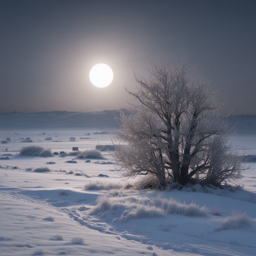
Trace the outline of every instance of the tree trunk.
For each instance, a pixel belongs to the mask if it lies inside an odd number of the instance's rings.
[[[186,185],[188,181],[188,165],[183,165],[181,169],[181,185]]]
[[[165,172],[163,169],[158,175],[158,177],[160,184],[161,187],[166,187],[167,185],[165,174]]]

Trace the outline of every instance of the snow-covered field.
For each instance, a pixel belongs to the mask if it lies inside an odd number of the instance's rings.
[[[0,255],[106,255],[110,254],[119,255],[256,255],[256,163],[246,164],[251,168],[243,172],[244,176],[238,183],[244,187],[235,190],[210,188],[204,189],[199,186],[182,190],[173,189],[168,191],[137,190],[130,186],[134,184],[140,180],[124,180],[120,175],[110,152],[106,151],[101,152],[104,159],[80,158],[71,153],[73,147],[78,147],[79,151],[94,150],[97,145],[111,145],[113,134],[96,130],[63,130],[59,129],[51,130],[18,130],[0,130],[0,145]],[[231,141],[236,147],[240,154],[256,154],[256,136],[241,135],[232,137]],[[33,156],[19,156],[20,148],[28,146],[39,146],[57,153],[51,157]],[[47,167],[51,171],[41,172],[43,167]],[[67,152],[60,155],[61,151]]]

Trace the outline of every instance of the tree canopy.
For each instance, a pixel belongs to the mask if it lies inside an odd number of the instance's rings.
[[[220,185],[227,181],[236,179],[241,177],[240,159],[228,144],[228,137],[230,134],[227,123],[223,117],[219,114],[219,105],[212,100],[213,93],[209,92],[207,82],[202,78],[198,78],[188,71],[186,63],[176,67],[167,64],[153,65],[149,80],[135,78],[140,86],[137,92],[126,91],[131,95],[138,100],[139,104],[135,106],[135,112],[129,116],[121,114],[121,128],[117,133],[117,138],[124,142],[128,143],[128,146],[118,147],[115,153],[116,160],[119,165],[124,176],[129,177],[134,177],[138,175],[153,175],[159,182],[160,186],[165,187],[170,181],[185,185],[192,181],[197,183],[204,184]]]

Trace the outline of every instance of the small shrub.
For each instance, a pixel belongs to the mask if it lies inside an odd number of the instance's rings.
[[[98,164],[103,164],[101,165],[110,164],[116,164],[114,162],[108,161],[97,161],[93,163]]]
[[[59,195],[66,196],[69,194],[65,191],[61,191],[60,193],[59,191]]]
[[[242,213],[236,213],[236,212],[232,214],[232,216],[227,217],[220,225],[220,226],[215,229],[215,231],[228,230],[232,229],[236,229],[245,228],[251,226],[251,222],[249,218],[245,213],[241,214]]]
[[[117,209],[124,206],[122,205],[124,204],[116,202],[109,198],[105,196],[104,196],[97,198],[97,205],[93,208],[89,210],[89,214],[94,215],[99,213],[100,212],[108,211],[114,209],[116,210]]]
[[[124,187],[124,189],[128,190],[133,188],[133,185],[129,183],[127,183]]]
[[[154,175],[149,175],[145,176],[139,180],[139,181],[134,184],[134,188],[139,190],[144,189],[155,189],[159,187],[160,183],[158,179],[156,179]]]
[[[193,204],[187,205],[179,203],[178,203],[175,201],[174,201],[168,205],[167,212],[169,214],[179,214],[187,216],[195,216],[199,217],[203,216],[207,216],[207,212],[206,208],[197,206],[198,205]]]
[[[98,177],[110,177],[108,175],[100,174],[99,173]]]
[[[155,205],[154,206],[162,209],[168,214],[178,214],[193,217],[199,217],[206,216],[208,215],[208,211],[205,207],[201,207],[197,205],[192,203],[188,205],[187,204],[183,204],[175,200],[171,199],[167,200],[168,199],[163,199],[159,197],[152,199],[151,204],[151,205]]]
[[[117,221],[126,222],[133,219],[152,218],[157,218],[162,217],[166,214],[177,214],[192,217],[202,217],[208,215],[208,211],[205,207],[201,207],[197,205],[193,204],[186,205],[172,199],[164,199],[160,197],[148,199],[139,199],[135,197],[130,197],[122,196],[122,192],[114,191],[113,193],[109,193],[110,195],[115,196],[115,198],[111,198],[104,196],[98,197],[97,201],[97,205],[91,208],[88,212],[89,214],[94,215],[104,212],[108,212],[115,211],[113,214],[117,217],[112,221]]]
[[[43,173],[52,171],[48,168],[46,167],[40,167],[35,169],[34,168],[33,172]]]
[[[45,163],[47,164],[57,164],[54,162],[50,162],[52,161]]]
[[[50,149],[46,149],[42,151],[40,155],[40,156],[44,157],[48,157],[52,156],[52,153]]]
[[[92,134],[95,134],[100,135],[98,134],[102,135],[109,134],[109,132],[105,131],[101,131],[103,132],[96,132]]]
[[[219,208],[215,208],[211,213],[212,215],[217,216],[221,216],[221,212]]]
[[[161,209],[151,206],[140,205],[130,211],[124,211],[122,215],[119,220],[123,222],[126,222],[133,219],[152,218],[156,218],[163,217],[163,213],[161,210]]]
[[[60,151],[60,157],[66,157],[67,155],[68,154],[64,151]]]
[[[54,220],[54,218],[52,217],[47,217],[42,220],[47,221],[53,222]]]
[[[115,151],[115,147],[117,146],[114,145],[96,145],[96,150],[103,151]]]
[[[44,148],[43,148],[39,146],[26,146],[28,147],[23,147],[20,151],[19,155],[24,156],[40,156],[41,152],[43,152]]]
[[[96,150],[87,150],[82,152],[77,156],[77,157],[81,159],[89,158],[92,159],[104,159],[104,158],[101,153],[100,151]]]
[[[118,189],[122,188],[122,185],[121,184],[113,183],[106,183],[94,181],[89,183],[84,186],[84,190],[107,190]]]
[[[23,147],[20,151],[19,155],[24,156],[37,156],[48,157],[52,156],[51,150],[49,149],[45,149],[39,146],[26,146],[28,147]]]
[[[77,156],[82,152],[78,151],[71,151],[73,152],[69,152],[68,155],[69,156]]]
[[[29,143],[34,141],[30,140],[32,139],[28,137],[27,138],[22,140],[21,142],[24,143]]]

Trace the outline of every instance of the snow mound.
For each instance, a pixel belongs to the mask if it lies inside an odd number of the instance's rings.
[[[35,156],[48,157],[52,156],[52,153],[50,149],[44,149],[43,147],[37,146],[26,146],[28,147],[23,147],[20,151],[19,155],[24,156]]]
[[[73,160],[69,160],[64,163],[76,163],[78,162]]]
[[[63,241],[63,237],[60,235],[56,235],[52,236],[49,240],[56,241]]]
[[[104,159],[104,158],[101,153],[100,151],[96,150],[87,150],[82,152],[76,157],[82,159],[86,158],[95,159]]]
[[[37,172],[41,173],[50,172],[51,170],[49,168],[45,167],[40,167],[35,169],[34,168],[33,172]]]
[[[106,183],[102,182],[94,181],[89,183],[84,186],[84,190],[107,190],[118,189],[122,188],[122,185],[117,183]]]
[[[83,238],[79,237],[75,237],[73,238],[72,238],[70,243],[72,244],[79,245],[83,244],[84,242]]]
[[[220,224],[221,225],[214,230],[216,231],[220,231],[224,230],[237,229],[245,228],[251,226],[251,222],[248,216],[244,213],[243,214],[235,212],[235,213],[231,214],[233,215],[228,217]]]
[[[47,217],[42,219],[45,221],[47,221],[54,222],[54,218],[52,217]]]
[[[8,160],[11,159],[7,156],[3,156],[5,157],[0,156],[0,160]]]

